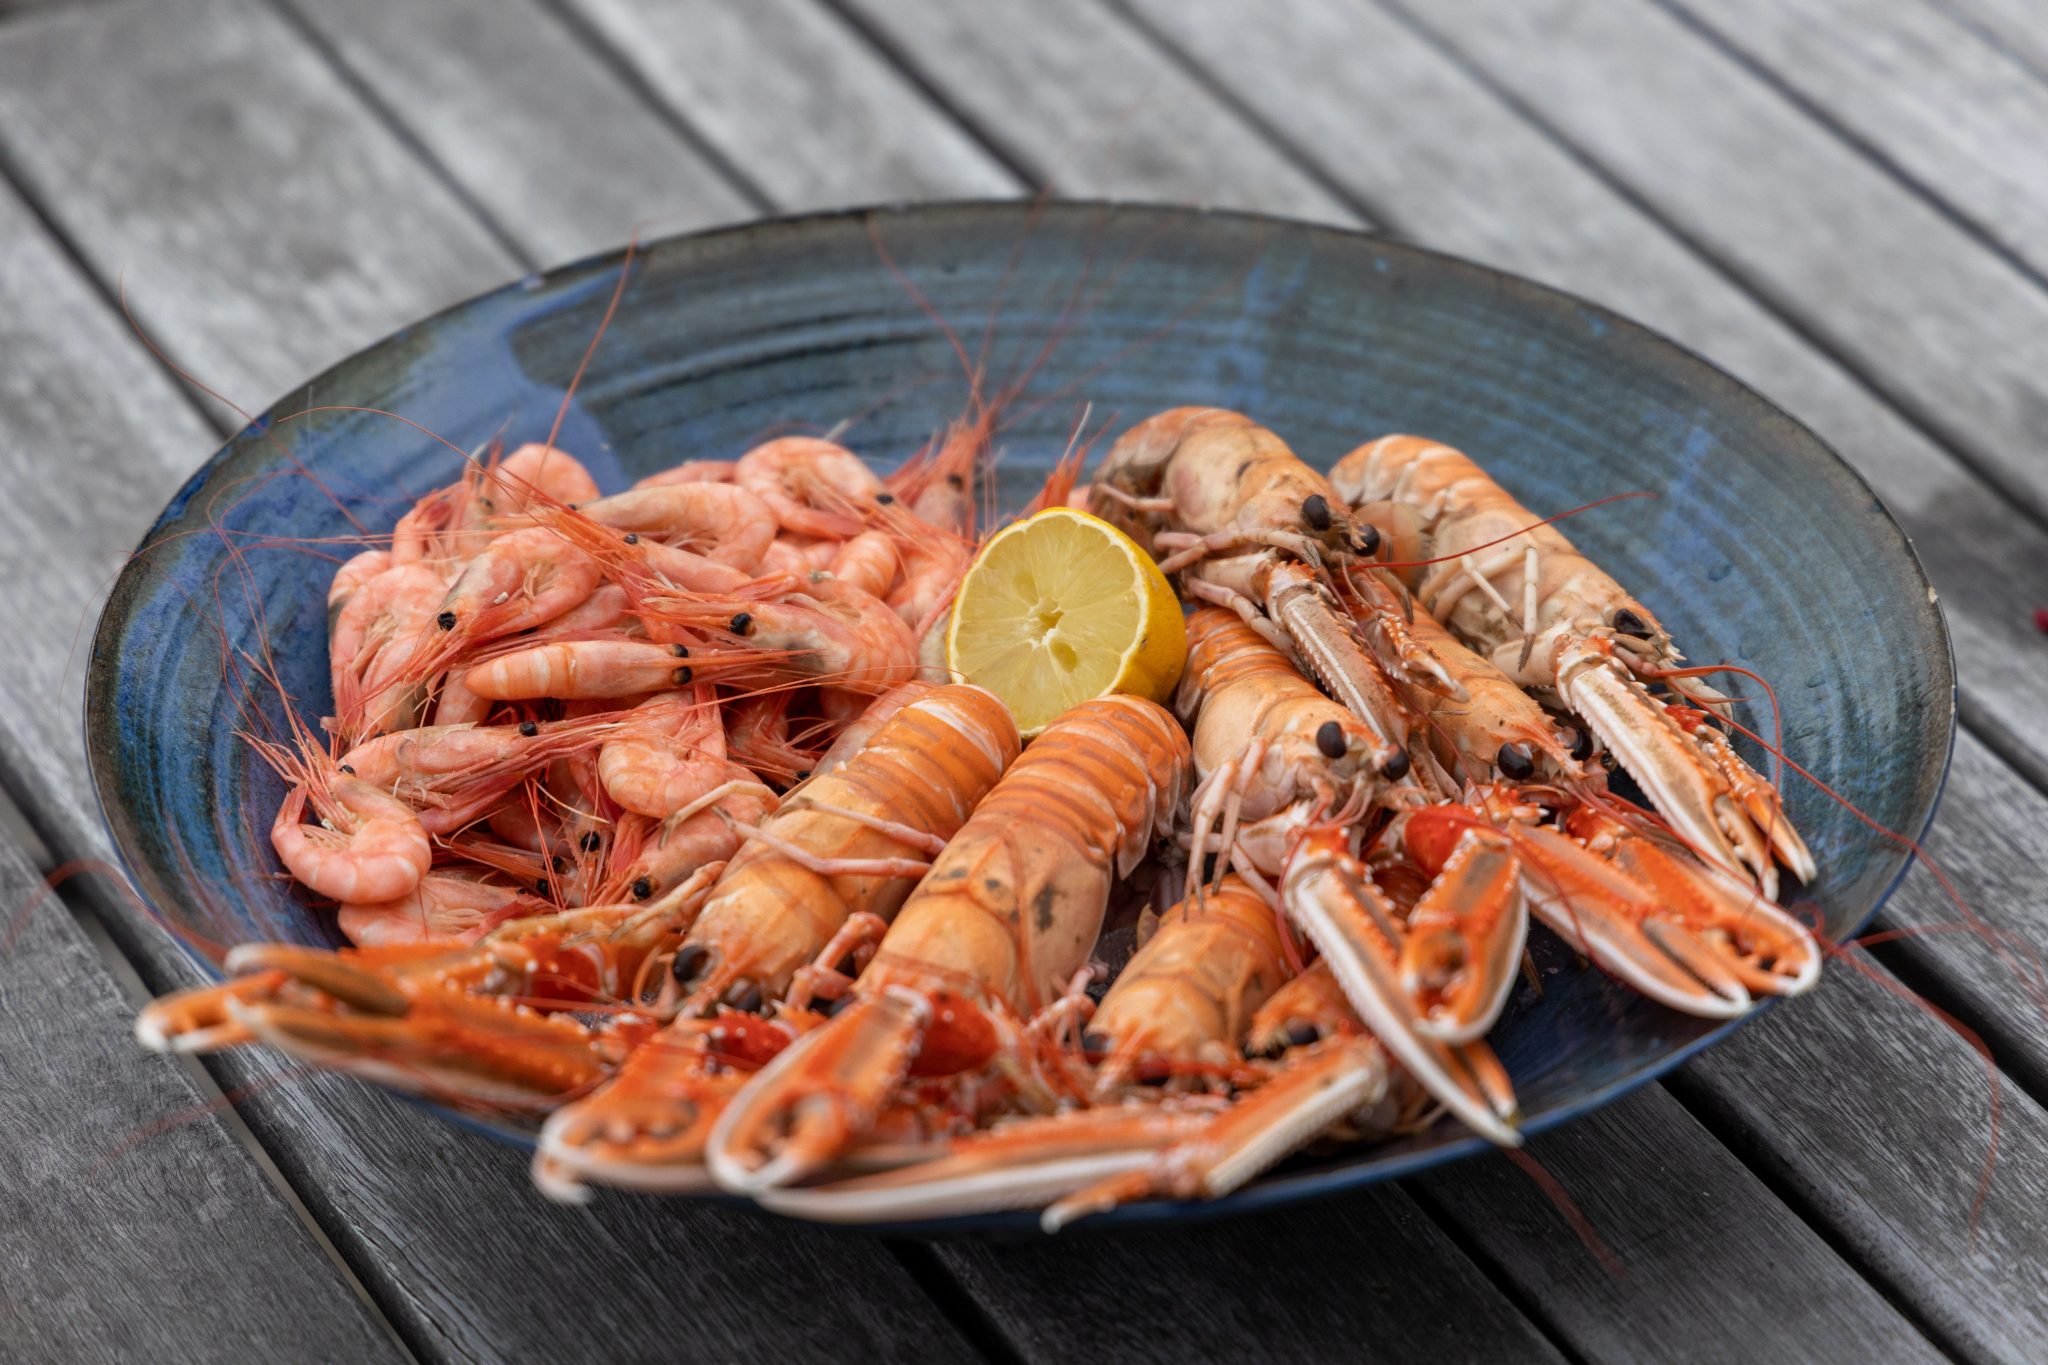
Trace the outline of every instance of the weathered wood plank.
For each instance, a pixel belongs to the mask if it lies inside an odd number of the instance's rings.
[[[608,1359],[868,1359],[954,1361],[975,1354],[896,1260],[870,1242],[791,1227],[748,1209],[674,1200],[607,1196],[586,1209],[551,1206],[534,1192],[519,1152],[392,1096],[337,1076],[295,1074],[277,1085],[275,1055],[229,1056],[218,1069],[225,1084],[262,1088],[237,1107],[418,1353],[436,1359],[580,1359],[598,1342]]]
[[[2043,859],[2042,832],[2048,829],[2048,796],[2018,775],[1967,732],[1959,738],[1944,800],[1944,815],[1927,841],[1929,853],[1957,884],[1965,906],[1957,907],[1928,877],[1917,874],[1887,908],[1879,928],[1910,931],[1910,937],[1886,949],[1886,960],[1911,976],[1914,983],[1986,1035],[2002,1068],[2038,1095],[2048,1095],[2048,958],[2048,859]]]
[[[17,589],[0,594],[0,630],[10,643],[0,654],[0,692],[17,701],[0,714],[0,775],[38,816],[64,832],[54,841],[75,852],[98,849],[99,821],[86,780],[78,724],[83,695],[83,654],[103,588],[177,485],[181,465],[192,464],[212,435],[87,282],[76,273],[11,190],[0,187],[0,326],[0,445],[0,460],[9,494],[0,500],[0,577]]]
[[[1981,1218],[1972,1226],[1972,1206],[1988,1135],[1984,1065],[1977,1056],[1880,983],[1838,963],[1813,996],[1756,1023],[1682,1072],[1672,1086],[1779,1189],[1800,1203],[1948,1348],[1970,1359],[2038,1361],[2048,1352],[2048,1309],[2044,1309],[2042,1271],[2048,1244],[2039,1212],[2048,1196],[2048,1117],[2034,1100],[2009,1086],[2004,1091],[1998,1164]]]
[[[10,1361],[310,1359],[403,1360],[382,1324],[175,1062],[141,1052],[130,1036],[134,1008],[60,900],[52,895],[30,910],[42,882],[19,851],[0,837],[0,953],[0,1284],[0,1326]]]
[[[1332,195],[1282,158],[1228,111],[1203,97],[1185,73],[1162,61],[1142,38],[1090,0],[1045,0],[998,15],[940,0],[832,0],[865,24],[885,47],[1021,164],[1035,168],[1035,178],[1062,193],[1118,198],[1167,199],[1327,220],[1350,217]]]
[[[1316,1252],[1312,1245],[1309,1249],[1309,1253],[1313,1258],[1313,1252]],[[1137,1279],[1137,1275],[1133,1275],[1130,1279]],[[1229,1232],[1229,1230],[1219,1230],[1219,1232]],[[1104,1279],[1114,1279],[1114,1277],[1104,1277]],[[1147,1267],[1147,1269],[1155,1269],[1155,1267]],[[1044,1306],[1044,1302],[1040,1302],[1040,1306]],[[1063,1263],[1065,1263],[1065,1259],[1063,1259]],[[1053,1300],[1053,1302],[1057,1302],[1057,1300]],[[1051,1271],[1048,1272],[1051,1273]],[[1140,1272],[1143,1273],[1143,1271]],[[1232,1278],[1235,1279],[1235,1277]]]
[[[1392,17],[1368,6],[1283,6],[1248,26],[1230,0],[1131,0],[1140,17],[1344,189],[1371,207],[1397,235],[1495,264],[1602,301],[1680,340],[1749,381],[1814,427],[1866,476],[1912,535],[1949,615],[1969,715],[2023,749],[2037,770],[2048,772],[2048,716],[2040,706],[2032,609],[2048,599],[2048,532],[2004,500],[1887,404],[1473,80],[1465,70]],[[1347,91],[1343,102],[1291,98],[1294,86]],[[1360,79],[1354,53],[1377,53],[1368,78]]]
[[[905,1358],[958,1358],[969,1349],[895,1261],[847,1240],[798,1236],[751,1213],[644,1201],[612,1200],[589,1212],[551,1209],[533,1194],[518,1154],[397,1100],[329,1076],[270,1084],[271,1058],[228,1059],[218,1072],[227,1088],[250,1086],[239,1108],[309,1207],[416,1352],[481,1358],[576,1355],[600,1332],[610,1353],[646,1358],[703,1348],[752,1355],[863,1353]],[[323,164],[281,157],[265,165],[266,133],[241,119],[214,133],[225,154],[184,167],[180,192],[156,195],[148,175],[133,184],[105,171],[61,185],[58,216],[96,241],[96,262],[151,254],[173,286],[155,291],[131,271],[139,305],[178,355],[216,355],[227,385],[266,392],[327,355],[326,341],[371,316],[361,296],[337,304],[335,321],[302,322],[295,360],[240,351],[238,308],[188,305],[194,279],[233,285],[233,262],[259,257],[269,226],[217,207],[253,173],[274,199],[302,204],[294,249],[331,264],[402,254],[403,241],[378,237],[344,204],[320,211],[323,194],[393,198],[430,184],[336,87],[333,77],[271,13],[247,6],[184,2],[139,12],[121,5],[54,15],[0,31],[6,108],[31,112],[6,128],[19,162],[51,167],[85,122],[110,146],[178,138],[141,125],[190,130],[213,121],[218,95],[179,77],[197,52],[238,51],[243,68],[290,77],[262,91],[275,124],[319,123],[331,159],[356,171],[326,190]],[[133,543],[176,464],[195,463],[210,442],[197,421],[12,199],[0,195],[0,225],[12,247],[0,274],[1,328],[44,323],[0,388],[0,444],[26,497],[6,509],[8,544],[39,596],[0,609],[22,625],[0,667],[21,684],[14,695],[42,696],[73,650],[79,611],[106,570],[107,546]],[[39,803],[33,815],[66,857],[103,849],[83,793],[69,705],[9,708],[0,725],[10,784]],[[475,258],[449,259],[445,278],[416,273],[436,253],[421,248],[410,272],[380,282],[376,294],[400,321],[470,287]],[[193,980],[192,969],[161,934],[124,915],[109,917],[149,985],[158,990]],[[77,89],[71,59],[112,48],[130,68],[126,101]],[[484,239],[444,194],[442,222],[398,220],[395,228],[448,242]],[[306,267],[273,261],[268,285],[279,289]],[[164,30],[160,42],[105,32],[113,24]],[[322,303],[345,291],[333,280],[305,297]],[[415,282],[410,303],[391,293],[396,278]],[[71,128],[55,146],[39,139],[51,128]]]
[[[1800,0],[1795,4],[1740,0],[1704,4],[1663,0],[1675,11],[1759,65],[1881,160],[1940,200],[2039,275],[2048,272],[2048,166],[2040,150],[2048,129],[2048,86],[2021,61],[1954,14],[1923,2],[1887,3],[1883,0]]]
[[[1798,1218],[1662,1087],[1653,1085],[1531,1144],[1527,1151],[1557,1180],[1615,1262],[1614,1274],[1574,1233],[1538,1186],[1504,1157],[1488,1156],[1408,1181],[1468,1245],[1478,1244],[1515,1286],[1518,1300],[1582,1359],[1620,1362],[1796,1359],[1804,1361],[1939,1360],[1945,1357],[1866,1280]]]
[[[1020,187],[1012,174],[853,34],[841,19],[807,0],[762,0],[745,6],[702,0],[648,6],[625,0],[567,0],[619,57],[689,125],[753,180],[764,197],[786,210],[868,203],[903,197],[1012,196]]]
[[[451,0],[425,7],[398,0],[280,0],[421,144],[443,170],[538,264],[546,265],[613,248],[639,226],[653,235],[739,219],[753,210],[746,196],[617,79],[553,14],[534,0]]]
[[[2038,457],[2038,432],[2048,404],[2048,294],[1864,156],[1670,15],[1650,5],[1580,5],[1567,0],[1456,0],[1407,11],[1690,236],[1970,458],[2038,516],[2048,516],[2048,469]]]
[[[2048,79],[2048,12],[2030,0],[1930,0],[1942,9],[1973,26],[2042,78]]]
[[[0,44],[0,145],[17,173],[103,279],[125,278],[139,322],[202,380],[255,411],[293,384],[416,317],[518,273],[518,265],[336,78],[332,70],[257,0],[178,0],[170,4],[116,3],[35,13],[8,27]],[[118,79],[81,80],[87,71],[118,72]]]
[[[1384,1186],[1344,1198],[1217,1224],[1097,1236],[1076,1228],[1051,1242],[944,1246],[947,1262],[988,1310],[1011,1332],[1026,1360],[1070,1362],[1078,1354],[1110,1360],[1206,1360],[1261,1361],[1421,1359],[1481,1362],[1558,1360],[1558,1351],[1490,1286],[1407,1196]]]
[[[489,1174],[471,1176],[487,1187],[485,1195],[451,1203],[441,1200],[447,1182],[409,1178],[413,1168],[476,1163],[475,1139],[450,1131],[416,1132],[407,1127],[405,1137],[379,1167],[343,1163],[340,1170],[318,1173],[287,1166],[294,1178],[309,1180],[337,1223],[368,1226],[366,1235],[380,1246],[398,1244],[400,1228],[381,1225],[392,1216],[377,1190],[364,1188],[366,1178],[385,1179],[393,1161],[407,1161],[406,1175],[396,1183],[429,1201],[405,1212],[407,1227],[420,1220],[440,1226],[454,1220],[464,1234],[445,1239],[452,1242],[497,1244],[508,1240],[491,1220],[497,1215],[475,1211],[531,1197],[518,1187],[516,1171],[507,1183]],[[368,1101],[336,1106],[330,1100],[340,1082],[324,1079],[296,1082],[289,1090],[311,1096],[301,1104],[264,1108],[250,1119],[264,1136],[281,1147],[287,1163],[323,1160],[325,1149],[359,1147],[393,1117],[368,1108]],[[412,1275],[394,1272],[378,1289],[406,1302],[422,1317],[433,1315],[440,1330],[453,1335],[427,1338],[432,1349],[472,1349],[480,1341],[552,1341],[547,1324],[524,1319],[475,1323],[464,1317],[460,1300],[445,1295],[430,1303],[413,1303]],[[1470,1284],[1480,1306],[1467,1312],[1477,1321],[1517,1324],[1509,1339],[1527,1339],[1528,1329],[1496,1294],[1475,1278],[1470,1266],[1437,1238],[1438,1255],[1448,1260],[1404,1267],[1402,1273],[1417,1283],[1441,1279]],[[754,1308],[772,1320],[785,1314],[775,1303],[761,1304],[756,1294]],[[1173,1268],[1156,1264],[1152,1270],[1159,1283],[1171,1287]],[[238,1060],[228,1064],[236,1080],[256,1079]],[[934,1350],[948,1349],[951,1337],[933,1333]],[[1326,1348],[1341,1350],[1342,1340],[1331,1338]],[[736,1262],[747,1262],[746,1250],[739,1248]],[[1390,1195],[1382,1197],[1405,1207],[1405,1201]],[[1031,1306],[1035,1317],[1046,1305]],[[737,1217],[714,1212],[705,1217]],[[1398,1297],[1413,1297],[1404,1287]]]

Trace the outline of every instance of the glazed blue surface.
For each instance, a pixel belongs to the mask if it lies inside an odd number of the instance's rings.
[[[1096,205],[958,204],[792,219],[664,240],[636,258],[621,308],[567,414],[560,439],[609,490],[687,458],[730,458],[769,433],[850,423],[843,439],[879,464],[893,464],[961,410],[967,388],[958,356],[877,250],[977,349],[991,317],[988,375],[1002,384],[1039,362],[1001,437],[1003,504],[1018,506],[1064,447],[1085,402],[1116,431],[1164,407],[1194,403],[1246,410],[1320,466],[1390,429],[1425,433],[1468,450],[1531,507],[1549,513],[1630,489],[1658,494],[1575,517],[1568,533],[1651,605],[1694,661],[1736,661],[1772,680],[1783,705],[1786,751],[1886,827],[1918,835],[1933,816],[1953,739],[1955,682],[1945,626],[1909,543],[1869,488],[1813,435],[1754,393],[1670,342],[1586,302],[1460,261],[1360,234],[1239,215]],[[462,448],[543,439],[621,268],[611,256],[525,280],[412,326],[314,380],[225,446],[175,498],[115,586],[94,642],[86,707],[90,763],[111,835],[145,899],[207,957],[249,938],[338,943],[330,917],[293,897],[264,836],[284,789],[241,734],[281,735],[286,696],[309,726],[327,709],[324,599],[342,538],[388,530],[416,496],[455,477],[460,455],[404,421],[307,406],[388,408]],[[1521,990],[1493,1039],[1524,1103],[1526,1131],[1540,1131],[1641,1084],[1732,1029],[1668,1012],[1583,967],[1540,928],[1531,933],[1544,991]],[[1786,796],[1824,871],[1801,895],[1838,939],[1866,924],[1905,869],[1906,855],[1795,777]],[[1213,1205],[1135,1205],[1092,1222],[1102,1226],[1243,1211],[1399,1175],[1480,1148],[1444,1122],[1426,1135],[1285,1169]],[[917,1231],[1032,1227],[1026,1215],[917,1224]]]

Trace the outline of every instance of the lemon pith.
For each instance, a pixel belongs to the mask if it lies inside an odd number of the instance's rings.
[[[956,676],[988,688],[1009,704],[1022,731],[1032,733],[1075,704],[1113,692],[1129,692],[1164,702],[1177,682],[1185,662],[1186,638],[1180,602],[1150,556],[1118,529],[1075,508],[1052,508],[1002,530],[985,545],[962,579],[947,636],[947,664]]]

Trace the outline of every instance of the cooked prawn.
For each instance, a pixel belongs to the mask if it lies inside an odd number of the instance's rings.
[[[734,472],[736,483],[766,499],[784,529],[797,534],[844,540],[863,529],[855,512],[886,491],[882,481],[860,456],[833,442],[811,437],[795,436],[775,439],[754,448],[740,458]]]
[[[317,893],[345,903],[395,901],[414,892],[432,862],[432,843],[416,815],[405,803],[360,779],[339,775],[325,780],[316,794],[306,783],[294,787],[283,803],[271,831],[272,844],[289,873]],[[323,821],[316,826],[302,822],[311,795]]]

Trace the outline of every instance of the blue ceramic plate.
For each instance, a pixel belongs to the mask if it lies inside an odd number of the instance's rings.
[[[1569,533],[1652,607],[1696,661],[1736,660],[1775,681],[1789,752],[1889,829],[1921,833],[1935,808],[1953,736],[1953,668],[1942,616],[1908,541],[1867,485],[1811,433],[1749,389],[1665,339],[1584,301],[1475,265],[1358,233],[1239,215],[1096,205],[957,204],[806,217],[668,239],[639,253],[619,312],[570,408],[561,438],[610,489],[688,457],[731,457],[774,428],[852,422],[846,440],[881,461],[896,460],[961,409],[961,362],[903,279],[976,346],[993,317],[988,373],[1000,382],[1041,361],[1003,437],[1003,499],[1014,508],[1062,449],[1084,401],[1119,427],[1174,404],[1244,409],[1325,466],[1364,438],[1395,429],[1424,433],[1467,449],[1533,508],[1553,512],[1627,489],[1658,493],[1575,518]],[[327,708],[323,593],[334,564],[317,542],[388,529],[415,496],[455,476],[459,458],[408,424],[353,411],[281,419],[310,403],[391,408],[461,446],[542,438],[619,275],[616,255],[523,280],[411,327],[320,376],[221,450],[175,497],[115,586],[94,641],[86,712],[91,765],[111,835],[147,901],[201,946],[259,939],[336,943],[331,921],[289,895],[263,835],[283,788],[234,730],[279,727],[284,702],[242,662],[267,639],[279,681],[310,724]],[[1535,1133],[1658,1076],[1731,1029],[1666,1011],[1583,969],[1542,930],[1532,933],[1545,988],[1517,999],[1494,1037]],[[1904,870],[1906,856],[1796,779],[1787,798],[1825,873],[1806,893],[1837,939],[1865,925]],[[1446,1122],[1406,1141],[1288,1167],[1202,1212],[1238,1212],[1386,1179],[1479,1149]],[[1196,1205],[1120,1209],[1103,1223],[1185,1218]],[[1014,1216],[925,1225],[925,1230],[1021,1222]]]

